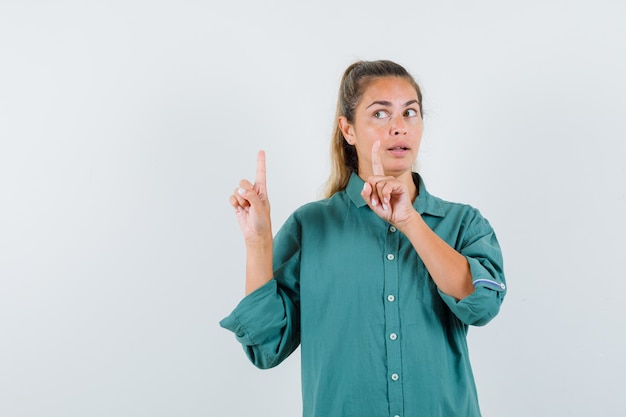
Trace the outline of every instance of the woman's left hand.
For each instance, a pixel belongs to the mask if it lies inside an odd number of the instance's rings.
[[[412,204],[410,192],[405,184],[392,176],[385,176],[379,153],[380,143],[379,141],[372,146],[372,156],[373,176],[369,177],[365,183],[361,195],[372,210],[379,216],[386,221],[392,224],[401,230],[417,213]]]

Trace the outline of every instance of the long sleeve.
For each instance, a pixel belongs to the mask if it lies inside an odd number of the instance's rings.
[[[460,242],[459,252],[466,257],[469,263],[473,282],[475,289],[473,293],[461,300],[456,299],[439,291],[441,297],[453,313],[464,323],[468,325],[485,325],[497,315],[506,293],[506,286],[503,269],[503,261],[500,247],[494,232],[487,221],[476,210],[474,216]]]
[[[299,269],[300,258],[299,226],[292,217],[284,225],[274,239],[274,278],[260,288],[246,296],[238,305],[232,313],[219,323],[222,327],[233,332],[253,364],[258,367],[264,369],[276,366],[289,356],[298,346],[300,342]]]

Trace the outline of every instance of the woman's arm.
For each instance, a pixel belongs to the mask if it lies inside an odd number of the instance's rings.
[[[295,223],[291,222],[289,227],[277,235],[277,255],[281,256],[279,263],[282,267],[278,279],[273,280],[274,276],[273,268],[274,242],[271,227],[269,202],[267,196],[265,176],[265,153],[260,151],[257,158],[257,168],[255,184],[243,179],[229,200],[236,212],[237,218],[244,237],[246,248],[246,295],[232,313],[221,321],[220,325],[234,333],[251,361],[256,366],[263,369],[278,365],[296,349],[300,341],[299,296],[297,274],[292,272],[297,270],[299,247],[290,236],[298,230]],[[289,243],[281,245],[280,241]]]
[[[438,288],[444,293],[460,300],[471,294],[474,290],[470,268],[467,259],[444,241],[426,224],[419,213],[414,210],[412,214],[401,224],[395,226],[406,235],[422,260]]]
[[[246,248],[246,281],[245,294],[249,294],[262,286],[271,280],[273,275],[272,265],[273,249],[273,243],[270,213],[270,206],[267,194],[265,155],[264,151],[258,152],[255,184],[243,179],[229,200],[235,209],[240,228],[244,237]]]

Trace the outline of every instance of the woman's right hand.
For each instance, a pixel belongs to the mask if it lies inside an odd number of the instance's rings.
[[[239,187],[234,190],[234,194],[230,196],[230,203],[236,211],[238,222],[246,243],[259,243],[272,239],[271,221],[270,214],[270,206],[267,194],[266,181],[266,174],[265,155],[264,151],[259,151],[257,157],[257,163],[255,183],[251,184],[248,180],[240,180]]]

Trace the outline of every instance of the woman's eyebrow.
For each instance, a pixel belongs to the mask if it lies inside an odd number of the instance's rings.
[[[366,109],[374,105],[391,106],[391,102],[387,101],[375,101],[366,107]]]
[[[378,100],[380,101],[375,101],[366,107],[366,109],[374,105],[391,106],[392,104],[391,102],[383,100]],[[415,99],[407,101],[404,105],[404,107],[408,107],[412,104],[419,104],[418,100]]]

